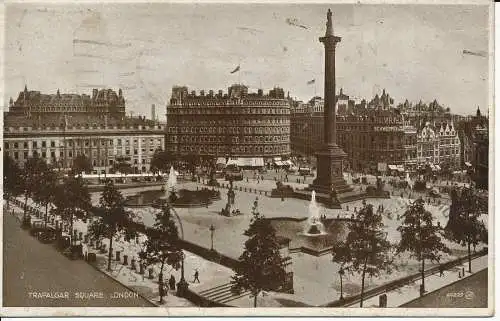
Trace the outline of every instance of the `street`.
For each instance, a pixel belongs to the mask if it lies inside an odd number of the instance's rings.
[[[52,245],[42,244],[35,238],[30,236],[28,231],[22,230],[16,218],[9,214],[5,214],[3,220],[4,224],[3,273],[3,306],[12,307],[20,306],[37,307],[76,307],[80,306],[101,307],[107,306],[112,307],[122,306],[127,307],[152,307],[153,305],[81,260],[70,260],[57,251]]]

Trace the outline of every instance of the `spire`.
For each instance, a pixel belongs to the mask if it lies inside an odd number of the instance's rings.
[[[481,115],[481,113],[478,105],[476,115],[478,117],[482,116]]]
[[[327,21],[326,25],[327,27],[325,35],[326,37],[331,36],[333,36],[333,30],[332,17],[332,13],[330,9],[328,9],[327,16]]]
[[[24,92],[27,93],[28,89],[27,91],[27,85],[25,84]]]

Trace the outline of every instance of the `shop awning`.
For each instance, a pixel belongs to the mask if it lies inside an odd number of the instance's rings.
[[[465,162],[465,165],[469,167],[472,167],[472,164],[469,162]]]
[[[254,167],[260,167],[264,166],[264,162],[263,158],[238,158],[238,161],[239,165],[237,166]]]
[[[285,160],[287,161],[283,161],[283,163],[284,165],[293,166],[293,164],[291,160]]]
[[[399,172],[404,172],[405,170],[404,166],[400,165],[396,166],[396,167]]]
[[[229,159],[226,164],[226,166],[230,165],[234,165],[239,166],[238,160],[236,159]]]
[[[276,166],[284,166],[284,162],[283,162],[279,160],[275,160],[274,163]]]
[[[441,170],[441,167],[439,165],[435,165],[436,170],[439,170],[437,171]]]
[[[219,157],[217,160],[216,164],[226,164],[226,159],[222,157]]]
[[[394,165],[388,165],[388,168],[391,170],[397,170],[397,167]]]

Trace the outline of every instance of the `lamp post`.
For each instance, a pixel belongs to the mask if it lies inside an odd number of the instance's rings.
[[[177,286],[177,296],[182,297],[185,295],[185,291],[187,290],[188,286],[188,284],[185,279],[185,271],[184,266],[185,256],[183,251],[182,250],[181,273],[181,278]],[[181,238],[184,242],[184,237],[183,226],[180,218],[178,214],[175,210],[174,208],[169,205],[168,199],[167,198],[166,206],[170,206],[171,213],[173,213],[177,220],[179,224],[181,234]]]
[[[213,241],[214,237],[215,227],[213,225],[212,223],[209,229],[211,233],[211,251],[214,251]]]
[[[340,268],[338,272],[339,273],[340,281],[340,300],[343,300],[344,299],[343,294],[343,277],[344,273],[345,273],[343,268]]]

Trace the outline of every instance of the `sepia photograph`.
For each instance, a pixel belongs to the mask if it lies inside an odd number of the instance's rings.
[[[493,2],[473,0],[440,3],[394,2],[193,2],[6,2],[2,9],[1,105],[3,110],[2,158],[2,316],[302,316],[492,316],[494,311],[493,212],[493,123]]]

